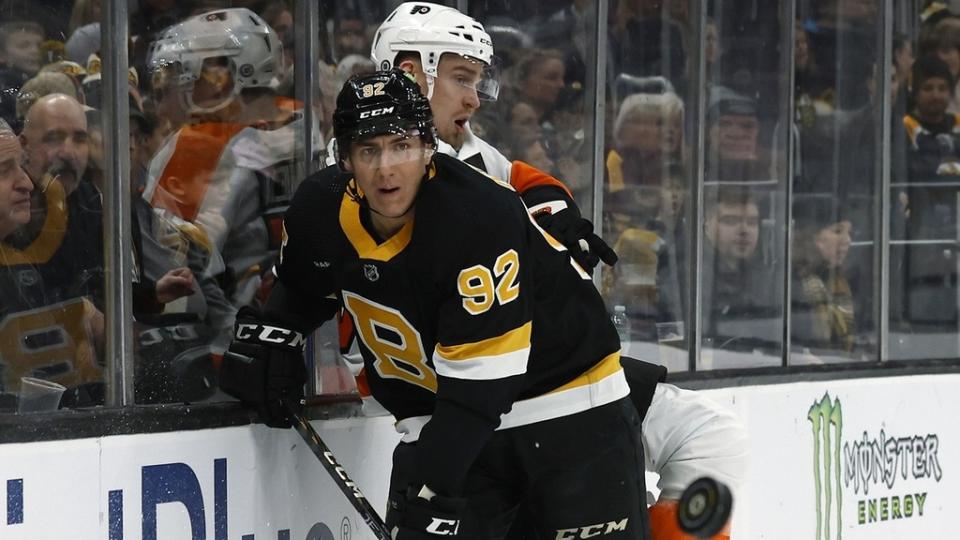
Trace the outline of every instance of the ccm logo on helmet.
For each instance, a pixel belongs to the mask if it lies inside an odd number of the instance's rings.
[[[586,539],[602,535],[608,535],[615,531],[626,531],[627,524],[629,517],[618,521],[614,521],[592,525],[584,527],[558,530],[555,540],[563,540]]]
[[[384,108],[361,112],[359,118],[363,119],[380,116],[392,113],[394,112],[395,106],[385,107]]]
[[[237,324],[236,337],[239,340],[249,341],[254,340],[266,343],[283,344],[296,348],[300,348],[304,347],[306,342],[302,333],[274,326],[253,324]]]

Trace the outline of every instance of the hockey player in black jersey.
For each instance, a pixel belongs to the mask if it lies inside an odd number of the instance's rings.
[[[328,168],[302,183],[285,218],[285,240],[276,269],[277,282],[263,313],[244,311],[238,317],[235,340],[221,372],[221,388],[259,409],[263,420],[273,426],[290,426],[279,400],[301,397],[306,376],[302,356],[304,337],[342,305],[354,318],[373,396],[395,416],[403,439],[395,451],[387,521],[397,539],[428,539],[439,535],[473,539],[503,538],[521,501],[530,506],[540,536],[573,539],[585,531],[615,538],[647,538],[641,449],[635,437],[639,423],[619,361],[619,341],[590,278],[561,244],[538,228],[513,190],[449,156],[435,155],[436,137],[429,105],[414,82],[399,69],[351,79],[338,97],[334,122],[342,169]]]

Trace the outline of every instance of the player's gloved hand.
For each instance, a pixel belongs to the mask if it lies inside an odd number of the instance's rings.
[[[253,308],[245,307],[237,314],[234,339],[223,359],[220,375],[220,389],[258,411],[260,419],[269,427],[288,428],[292,425],[292,419],[282,403],[283,399],[298,407],[304,395],[303,387],[307,379],[307,374],[303,356],[306,332],[263,315]]]
[[[594,233],[592,223],[581,216],[578,210],[571,205],[555,213],[540,213],[534,215],[538,225],[564,245],[569,251],[574,260],[588,272],[592,271],[601,260],[608,265],[612,266],[617,262],[618,258],[616,254],[604,240]]]
[[[392,534],[393,540],[436,540],[455,537],[459,534],[462,516],[466,507],[466,499],[440,496],[434,493],[425,486],[417,490],[411,486],[407,492],[406,497],[391,501],[398,516]]]

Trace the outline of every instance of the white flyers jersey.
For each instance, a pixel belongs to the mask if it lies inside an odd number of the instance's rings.
[[[676,387],[670,384],[659,383],[642,425],[642,435],[646,470],[660,474],[658,485],[661,491],[661,499],[679,499],[684,489],[696,479],[708,475],[728,485],[736,495],[745,475],[748,456],[748,439],[746,429],[735,415],[701,393]]]
[[[501,152],[485,141],[472,133],[468,122],[465,126],[466,136],[459,152],[450,145],[440,140],[438,146],[438,151],[467,163],[495,178],[507,183],[511,182],[512,163]]]

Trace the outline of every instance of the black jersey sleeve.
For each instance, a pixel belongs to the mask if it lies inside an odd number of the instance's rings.
[[[340,172],[337,167],[328,167],[305,180],[297,190],[284,218],[281,249],[273,271],[282,287],[280,293],[272,295],[267,308],[293,310],[298,318],[319,324],[333,317],[339,306],[339,300],[336,295],[335,267],[332,263],[337,235],[336,204],[339,199],[338,191]]]
[[[462,480],[481,449],[499,424],[501,414],[508,412],[521,389],[530,353],[533,303],[532,266],[528,258],[529,219],[525,209],[515,194],[500,186],[493,186],[477,195],[493,195],[492,201],[478,209],[476,213],[466,212],[443,232],[453,247],[439,275],[445,295],[441,303],[433,361],[438,381],[436,406],[432,417],[421,433],[419,441],[421,463],[417,469],[425,474],[424,483],[439,493],[454,495],[460,494]]]

